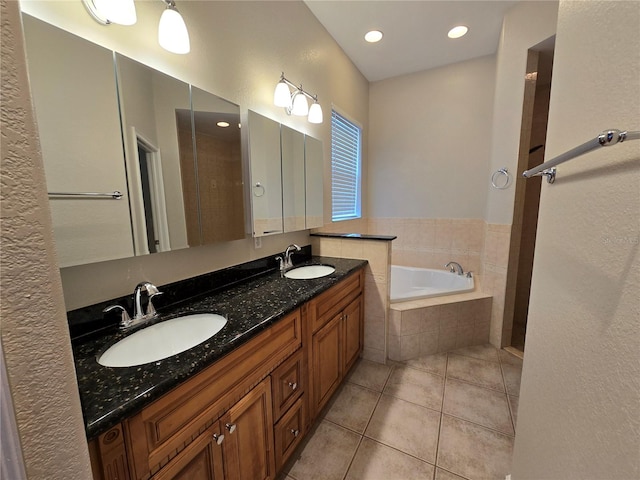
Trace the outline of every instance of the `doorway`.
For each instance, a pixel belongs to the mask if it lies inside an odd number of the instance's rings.
[[[505,323],[512,325],[510,338],[505,339],[505,343],[520,353],[524,352],[530,292],[535,246],[540,195],[543,177],[536,177],[527,180],[521,177],[520,173],[544,162],[544,158],[554,55],[555,37],[552,37],[529,49],[528,53],[518,163],[514,210],[510,244],[507,284],[514,287],[507,289],[505,301]]]

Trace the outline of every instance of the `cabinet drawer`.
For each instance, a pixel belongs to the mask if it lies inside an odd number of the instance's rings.
[[[303,354],[302,349],[293,355],[271,373],[272,383],[273,415],[274,421],[277,422],[285,411],[298,399],[304,390],[305,383],[303,379],[304,374],[303,363]]]
[[[312,332],[314,333],[330,320],[335,314],[341,310],[362,292],[364,283],[363,276],[363,270],[360,270],[326,291],[315,299],[310,301],[308,310],[311,323]]]
[[[236,402],[258,382],[269,374],[274,364],[280,363],[301,346],[301,322],[300,311],[296,310],[253,339],[222,358],[202,372],[190,379],[147,407],[127,421],[129,461],[136,478],[142,477],[188,445],[200,431],[207,427]]]
[[[306,426],[305,421],[304,402],[304,398],[299,398],[274,427],[276,472],[278,471],[287,460],[301,441],[305,432]]]

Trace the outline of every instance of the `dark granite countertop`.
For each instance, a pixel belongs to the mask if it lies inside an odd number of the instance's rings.
[[[398,236],[386,235],[365,234],[357,233],[333,233],[315,232],[310,234],[310,236],[350,239],[375,240],[390,241],[395,240]]]
[[[134,414],[188,378],[214,362],[345,277],[366,265],[366,260],[343,259],[326,257],[314,257],[305,264],[328,264],[335,267],[335,272],[327,277],[305,280],[294,280],[283,277],[279,271],[273,271],[223,291],[200,297],[165,310],[159,309],[159,321],[186,314],[207,312],[221,314],[229,320],[217,335],[191,349],[163,360],[138,366],[117,368],[100,366],[97,362],[97,356],[107,348],[131,332],[113,332],[86,340],[74,346],[75,365],[87,436],[90,440]]]

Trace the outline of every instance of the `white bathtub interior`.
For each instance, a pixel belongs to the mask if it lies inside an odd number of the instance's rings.
[[[391,277],[390,300],[392,303],[416,299],[464,293],[473,291],[475,287],[473,278],[442,270],[428,269],[403,266],[391,265]]]

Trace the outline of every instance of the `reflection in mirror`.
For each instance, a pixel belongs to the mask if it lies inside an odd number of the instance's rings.
[[[193,176],[189,177],[189,182],[196,181],[201,244],[235,240],[244,238],[244,202],[240,129],[240,112],[238,106],[200,89],[192,87],[193,130],[195,145],[195,180]],[[187,183],[183,177],[186,199],[187,193]]]
[[[282,125],[281,130],[281,152],[282,184],[282,201],[284,232],[300,231],[305,229],[305,156],[304,134]]]
[[[324,173],[323,162],[323,151],[322,142],[305,134],[305,156],[306,210],[305,214],[306,220],[306,229],[317,228],[322,227],[324,222],[323,215],[323,177]]]
[[[178,145],[178,131],[175,112],[182,110],[190,112],[189,85],[126,57],[116,54],[121,111],[131,205],[131,212],[136,255],[159,252],[188,247],[185,213],[180,178],[180,161]]]
[[[253,235],[257,237],[283,232],[281,160],[280,151],[280,124],[250,110],[248,114],[249,128],[249,146],[251,181],[251,191],[253,222]]]
[[[30,82],[37,120],[48,192],[75,193],[112,192],[117,190],[123,193],[122,200],[92,198],[87,196],[70,197],[50,195],[50,202],[59,266],[64,267],[133,256],[133,251],[125,169],[120,128],[112,52],[34,18],[24,14],[23,18]]]

